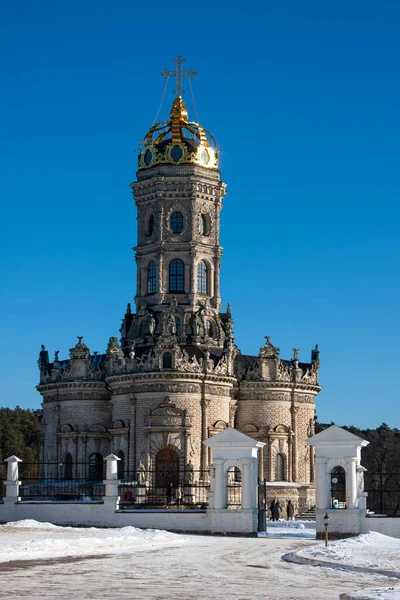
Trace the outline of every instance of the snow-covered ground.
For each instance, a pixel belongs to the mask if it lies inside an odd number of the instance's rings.
[[[260,533],[260,537],[290,537],[308,539],[315,539],[316,535],[316,526],[315,521],[309,521],[306,520],[302,521],[267,521],[267,531]]]
[[[321,564],[325,562],[342,566],[370,569],[376,570],[382,572],[391,572],[400,578],[400,539],[391,537],[375,532],[371,532],[342,540],[329,542],[327,547],[324,545],[314,546],[297,552],[295,556],[316,560]]]
[[[143,598],[147,600],[163,600],[178,594],[188,600],[203,598],[210,600],[282,600],[339,600],[339,594],[356,590],[398,586],[398,580],[371,573],[358,573],[335,569],[292,564],[281,560],[281,556],[289,552],[324,550],[323,543],[312,539],[279,536],[262,538],[243,538],[181,535],[155,530],[141,530],[131,527],[110,529],[58,527],[50,524],[25,521],[0,526],[0,576],[7,586],[0,586],[0,598],[39,600],[101,600]],[[301,534],[308,530],[281,523],[269,529],[288,528]],[[382,600],[398,600],[400,595],[387,597],[381,596]],[[344,556],[337,544],[335,551],[337,556]],[[353,555],[346,550],[348,557]]]

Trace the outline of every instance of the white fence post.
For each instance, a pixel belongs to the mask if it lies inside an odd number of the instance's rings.
[[[105,458],[106,462],[106,478],[103,482],[105,485],[105,491],[104,502],[111,502],[115,504],[115,509],[118,509],[119,503],[120,498],[118,494],[118,487],[119,483],[118,474],[118,461],[122,459],[113,454],[110,454]]]
[[[4,483],[6,487],[6,492],[4,500],[6,502],[17,502],[19,499],[19,486],[22,484],[19,480],[19,468],[18,463],[23,461],[14,455],[4,460],[7,464],[7,479]]]

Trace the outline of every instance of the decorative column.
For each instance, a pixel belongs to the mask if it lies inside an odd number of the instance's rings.
[[[356,469],[358,461],[356,457],[346,458],[347,473],[346,476],[346,488],[347,508],[352,509],[357,508],[357,482]]]
[[[164,253],[160,252],[157,254],[158,262],[158,293],[164,293],[163,269],[163,254]]]
[[[135,473],[137,464],[136,453],[136,444],[137,446],[136,437],[136,399],[131,397],[130,404],[130,418],[129,441],[129,465],[128,463],[129,474],[132,475]]]
[[[310,447],[310,483],[314,483],[315,481],[315,463],[314,448],[312,447]]]
[[[21,483],[19,480],[19,470],[18,463],[23,461],[14,455],[4,460],[7,464],[7,479],[4,483],[6,487],[6,494],[3,502],[17,502],[19,499],[19,487]]]
[[[194,295],[197,291],[196,286],[196,254],[193,250],[190,253],[191,268],[190,269],[190,286],[189,293]]]
[[[271,437],[268,437],[268,478],[269,482],[274,480],[273,473],[272,451],[272,441]]]
[[[292,437],[290,433],[287,441],[288,445],[288,479],[289,481],[293,481],[292,462],[292,447],[293,443],[292,442]]]
[[[262,447],[258,449],[258,478],[261,484],[264,478],[264,447]]]
[[[228,497],[227,480],[226,482],[227,475],[224,471],[224,464],[225,460],[221,458],[215,459],[213,465],[215,469],[214,496],[214,509],[227,509]]]
[[[297,419],[297,415],[299,408],[292,404],[291,408],[292,424],[292,429],[294,434],[292,446],[292,481],[297,482]],[[291,400],[294,402],[294,399]]]
[[[322,510],[330,508],[328,498],[328,490],[327,467],[327,459],[322,457],[322,458],[315,458],[316,470],[316,508]]]
[[[254,485],[254,475],[253,471],[256,466],[257,458],[244,458],[239,461],[242,473],[242,479],[241,492],[242,496],[241,509],[253,509],[257,507],[256,495],[257,489],[256,485]]]

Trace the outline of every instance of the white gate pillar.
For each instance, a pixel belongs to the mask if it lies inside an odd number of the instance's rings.
[[[208,447],[212,449],[213,461],[211,468],[211,475],[212,481],[210,497],[211,502],[208,510],[209,530],[216,533],[232,533],[253,535],[257,530],[258,513],[257,506],[257,471],[258,451],[264,444],[235,429],[228,427],[227,429],[203,442]],[[238,466],[241,471],[241,492],[242,500],[240,509],[234,508],[228,508],[228,470]]]
[[[333,537],[342,537],[359,534],[361,529],[361,521],[365,516],[366,494],[363,490],[363,468],[360,464],[361,454],[361,448],[366,446],[369,442],[335,425],[333,425],[308,439],[308,445],[315,447],[315,454],[316,476],[315,480],[316,492],[316,523],[317,537],[323,537],[325,529],[324,522],[324,517],[327,512],[329,519],[329,534]],[[336,503],[332,507],[331,488],[333,483],[332,472],[337,467],[344,469],[346,473],[345,482],[345,496],[346,502]]]
[[[118,474],[118,461],[122,459],[113,454],[110,454],[105,458],[106,462],[106,478],[103,482],[105,485],[105,493],[104,502],[110,502],[115,503],[115,507],[118,508],[119,502],[118,487],[119,483]]]
[[[4,460],[7,464],[7,479],[4,483],[6,487],[6,493],[4,501],[14,502],[18,501],[19,495],[19,487],[21,483],[19,480],[19,463],[23,461],[14,455]]]

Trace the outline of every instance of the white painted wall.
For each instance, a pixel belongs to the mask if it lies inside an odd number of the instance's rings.
[[[81,503],[43,502],[38,503],[24,502],[13,502],[7,501],[0,505],[0,522],[7,522],[28,519],[32,519],[42,522],[49,522],[59,525],[78,525],[104,527],[117,527],[132,526],[142,528],[164,529],[174,531],[201,532],[208,532],[208,517],[206,511],[184,510],[166,510],[162,511],[150,510],[115,511],[115,503]]]
[[[366,533],[369,531],[373,531],[396,538],[400,538],[400,518],[381,517],[373,516],[368,516],[360,519],[360,533]]]

